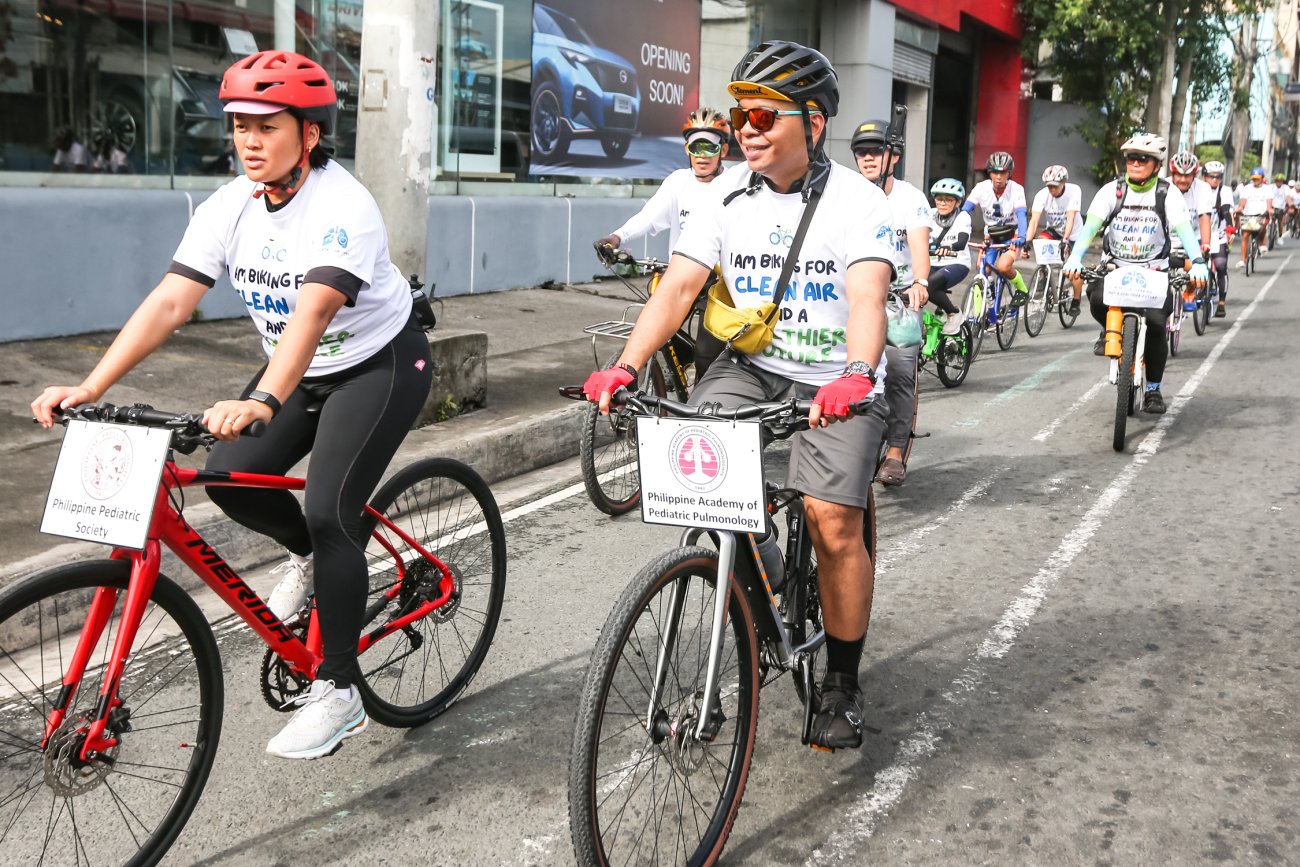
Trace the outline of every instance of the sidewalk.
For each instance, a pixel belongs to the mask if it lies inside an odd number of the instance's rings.
[[[595,364],[589,336],[582,333],[584,325],[621,317],[632,296],[622,284],[612,280],[555,289],[526,289],[442,299],[438,329],[463,329],[487,333],[487,407],[411,432],[392,463],[394,469],[419,458],[446,455],[470,464],[491,483],[576,455],[585,406],[558,396],[557,386],[581,383]],[[3,463],[0,494],[7,507],[0,515],[0,589],[25,574],[72,560],[106,556],[106,547],[41,534],[38,529],[62,431],[45,431],[32,422],[28,404],[46,384],[81,381],[114,336],[102,333],[0,345],[0,459]],[[188,325],[105,397],[117,405],[141,402],[174,411],[200,410],[237,393],[261,365],[263,358],[255,331],[247,321],[240,319]],[[233,524],[196,489],[186,492],[185,516],[239,570],[280,558],[278,546]],[[173,562],[163,570],[178,580],[193,576]],[[179,461],[191,465],[202,464],[202,452]],[[603,357],[616,347],[610,343],[600,349]],[[305,463],[291,474],[305,473]]]

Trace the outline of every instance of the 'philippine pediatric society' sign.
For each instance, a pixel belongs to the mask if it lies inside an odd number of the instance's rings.
[[[130,425],[107,424],[75,419],[68,422],[61,450],[49,491],[40,530],[45,533],[135,549],[143,549],[152,515],[162,470],[170,443],[171,431]]]
[[[761,532],[765,526],[765,498],[761,459],[760,426],[755,422],[642,418],[637,425],[643,521],[653,523],[744,532]]]

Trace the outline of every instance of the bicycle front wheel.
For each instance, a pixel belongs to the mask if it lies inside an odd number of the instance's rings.
[[[1079,314],[1070,312],[1073,299],[1073,286],[1072,282],[1067,281],[1062,272],[1058,270],[1056,277],[1058,305],[1058,316],[1063,328],[1068,329],[1072,327]]]
[[[1127,419],[1132,412],[1134,403],[1134,365],[1136,357],[1138,324],[1133,316],[1124,316],[1121,337],[1121,352],[1118,375],[1113,440],[1113,449],[1120,453],[1124,450]]]
[[[572,838],[578,864],[712,864],[718,859],[737,815],[752,756],[758,709],[759,663],[752,614],[743,592],[731,592],[727,605],[728,617],[720,641],[718,678],[708,701],[712,708],[699,734],[711,643],[718,563],[717,552],[698,546],[672,550],[644,568],[631,582],[604,625],[590,662],[580,701],[570,761],[569,804]]]
[[[1197,305],[1192,317],[1195,332],[1199,336],[1204,334],[1208,326],[1212,302],[1211,297],[1211,287],[1217,279],[1217,275],[1212,270],[1209,281],[1197,291],[1196,298]]]
[[[1012,288],[1006,280],[998,280],[998,290],[999,299],[997,305],[996,337],[999,346],[1003,351],[1012,347],[1019,324],[1020,311],[1012,302]]]
[[[611,516],[625,514],[638,506],[641,498],[635,416],[629,411],[613,408],[607,416],[601,415],[597,406],[591,403],[580,443],[580,466],[585,489],[591,502],[602,512]],[[640,375],[638,387],[663,397],[668,393],[664,373],[657,358],[652,358]],[[611,363],[619,359],[616,355],[610,358]]]
[[[961,385],[969,371],[971,362],[972,337],[969,322],[962,324],[959,335],[942,335],[937,354],[937,375],[945,387],[952,388]]]
[[[369,714],[384,726],[409,727],[424,723],[445,711],[468,686],[483,662],[495,634],[505,593],[507,548],[500,511],[485,481],[467,465],[451,459],[433,458],[419,461],[400,470],[373,496],[370,507],[386,519],[381,522],[367,511],[362,522],[370,578],[363,634],[377,637],[359,657],[361,695]],[[446,579],[451,578],[451,597],[431,612],[383,636],[392,623],[443,596]],[[430,556],[426,557],[410,543],[416,543]]]
[[[119,634],[131,566],[122,561],[94,561],[63,566],[25,579],[0,594],[0,850],[11,864],[156,864],[173,844],[198,801],[215,758],[222,721],[223,685],[219,652],[208,623],[192,599],[171,580],[159,574],[130,649],[104,734],[118,742],[88,762],[80,757],[90,726],[96,718],[107,662]],[[82,677],[65,687],[62,683],[83,634],[90,643]],[[44,732],[65,690],[72,689],[62,721],[47,741]],[[92,605],[102,629],[90,628]]]
[[[1031,337],[1036,337],[1040,333],[1045,322],[1049,311],[1049,289],[1051,278],[1051,269],[1044,264],[1036,269],[1024,309],[1025,327],[1026,333]],[[1050,293],[1051,300],[1055,300],[1055,293]]]

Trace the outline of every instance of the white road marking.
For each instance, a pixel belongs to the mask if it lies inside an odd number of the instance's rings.
[[[856,801],[837,826],[841,828],[805,862],[810,865],[860,860],[861,846],[877,830],[889,811],[901,801],[908,783],[919,776],[922,763],[937,752],[943,730],[950,724],[951,716],[988,676],[989,662],[1007,656],[1018,637],[1039,610],[1065,570],[1086,547],[1141,470],[1156,453],[1170,427],[1224,351],[1291,261],[1291,255],[1256,295],[1176,395],[1169,408],[1135,450],[1132,458],[1009,606],[973,653],[967,664],[940,698],[940,705],[919,715],[917,727],[899,748],[894,762],[877,773],[873,787]]]
[[[1080,397],[1071,404],[1062,415],[1055,419],[1031,438],[1035,441],[1044,442],[1050,438],[1063,423],[1067,419],[1091,400],[1100,392],[1102,388],[1109,384],[1105,377],[1099,380]]]

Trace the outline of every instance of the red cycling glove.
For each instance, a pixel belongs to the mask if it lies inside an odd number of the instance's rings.
[[[845,374],[832,382],[819,388],[813,399],[814,404],[820,405],[824,417],[844,418],[850,415],[850,406],[862,400],[871,394],[875,385],[871,378],[863,374]]]
[[[629,385],[636,378],[628,368],[615,366],[607,369],[591,373],[583,386],[583,395],[592,402],[599,402],[602,393],[614,394],[619,388]]]

